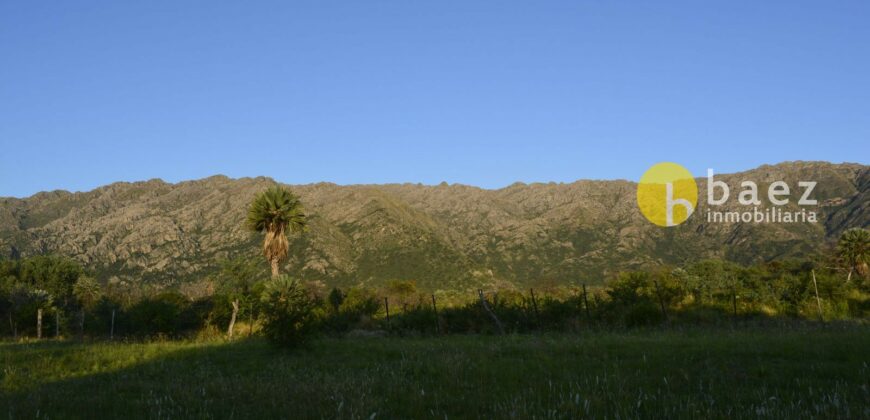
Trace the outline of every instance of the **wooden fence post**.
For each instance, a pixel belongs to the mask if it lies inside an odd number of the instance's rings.
[[[386,317],[388,325],[389,328],[391,325],[389,309],[388,297],[384,297],[384,301],[385,307]]]
[[[736,321],[737,318],[737,304],[736,291],[733,287],[732,290],[732,302],[733,312],[733,316]]]
[[[43,309],[38,307],[37,312],[37,339],[41,339],[42,337],[42,327]]]
[[[506,334],[502,324],[493,311],[492,311],[487,303],[482,289],[478,289],[479,297],[483,307],[490,316],[494,321],[502,335]]]
[[[440,325],[440,320],[439,320],[437,308],[435,295],[433,294],[431,295],[432,299],[432,303],[433,311],[435,318],[435,320],[436,334],[440,334],[441,330]]]
[[[113,340],[114,336],[114,335],[115,315],[116,311],[113,307],[111,314],[110,333],[110,340]]]
[[[254,320],[253,315],[253,302],[249,302],[249,332],[248,336],[251,337],[253,332],[253,326]]]

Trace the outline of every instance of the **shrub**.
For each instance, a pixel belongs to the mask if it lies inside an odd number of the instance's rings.
[[[343,293],[338,287],[333,288],[328,296],[328,301],[334,313],[338,312],[345,298]]]
[[[643,272],[629,272],[620,274],[615,281],[611,282],[607,291],[610,299],[606,308],[605,319],[616,323],[620,322],[629,327],[657,324],[663,320],[663,315],[660,311],[659,304],[660,288],[656,289],[654,281],[649,273]]]
[[[115,311],[115,334],[119,334],[123,331],[122,327],[124,324],[124,314],[119,303],[106,296],[102,296],[92,306],[86,315],[85,332],[92,335],[99,336],[105,336],[110,334],[112,326],[112,312]]]
[[[182,329],[179,321],[183,312],[187,309],[189,302],[184,296],[176,292],[165,292],[155,296],[146,298],[133,305],[129,311],[129,315],[132,331],[136,334],[149,336],[156,335],[177,335]]]
[[[263,308],[263,332],[267,339],[273,344],[280,347],[295,347],[303,343],[314,331],[315,317],[313,313],[315,303],[298,281],[286,275],[282,275],[266,283],[265,288],[261,296],[261,301]]]

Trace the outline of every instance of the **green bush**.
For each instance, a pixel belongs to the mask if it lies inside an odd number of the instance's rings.
[[[273,344],[280,347],[295,347],[303,343],[315,330],[314,301],[301,284],[296,280],[284,275],[266,282],[261,298],[263,310],[263,332],[266,338]]]
[[[323,320],[323,326],[325,330],[334,333],[343,333],[358,328],[372,328],[378,325],[374,322],[374,318],[382,307],[382,299],[373,290],[358,288],[354,288],[349,290],[347,294],[342,297],[342,301],[337,310],[333,312]],[[391,308],[393,316],[397,315],[396,307]]]
[[[184,325],[182,316],[189,304],[187,298],[176,292],[165,292],[154,296],[145,298],[129,308],[129,320],[131,329],[134,334],[147,336],[162,335],[175,336],[191,325]]]

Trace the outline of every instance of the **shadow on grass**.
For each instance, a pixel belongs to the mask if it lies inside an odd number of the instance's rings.
[[[870,329],[855,327],[796,327],[787,331],[766,328],[742,330],[637,330],[625,333],[556,334],[422,338],[321,339],[293,352],[275,350],[259,339],[229,343],[207,342],[99,343],[87,344],[65,343],[0,344],[0,360],[4,365],[0,402],[0,415],[12,418],[348,418],[471,417],[501,418],[609,416],[635,417],[866,417],[868,392]]]

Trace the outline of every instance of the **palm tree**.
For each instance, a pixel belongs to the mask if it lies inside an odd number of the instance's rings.
[[[92,308],[98,301],[102,294],[102,290],[99,283],[94,278],[86,276],[80,276],[73,286],[73,293],[80,305],[80,339],[83,339],[86,309]]]
[[[857,270],[861,272],[865,271],[868,260],[870,260],[870,232],[862,228],[853,228],[844,232],[839,240],[837,247],[837,254],[848,269],[847,282],[850,281],[853,271]]]
[[[262,192],[256,196],[249,207],[247,215],[246,226],[250,231],[265,233],[263,248],[264,255],[271,267],[272,278],[279,277],[279,263],[287,257],[289,245],[286,235],[287,231],[293,233],[302,232],[307,224],[305,215],[301,204],[297,196],[285,188],[276,185]]]

